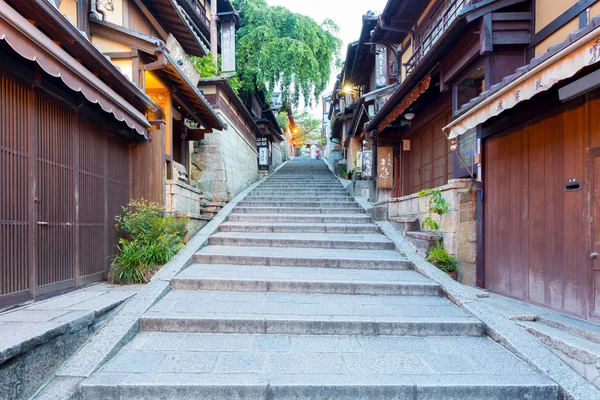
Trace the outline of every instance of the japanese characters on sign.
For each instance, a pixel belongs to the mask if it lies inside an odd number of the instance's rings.
[[[259,165],[269,165],[269,159],[268,148],[266,147],[260,147],[259,150]]]
[[[378,148],[378,167],[377,171],[378,177],[378,189],[393,189],[393,147],[389,146]]]
[[[362,175],[363,179],[372,179],[372,166],[373,168],[372,151],[370,150],[364,150],[363,153],[363,168]]]
[[[377,49],[376,53],[375,70],[376,75],[375,78],[376,88],[381,88],[386,87],[388,82],[387,69],[387,50],[385,46],[381,45],[377,45],[376,49]]]

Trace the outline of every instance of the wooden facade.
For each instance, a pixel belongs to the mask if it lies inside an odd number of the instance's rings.
[[[0,218],[0,308],[31,299],[38,299],[106,278],[110,262],[109,257],[116,254],[117,233],[114,227],[114,218],[132,197],[131,150],[128,139],[116,136],[97,122],[103,119],[91,120],[89,114],[80,113],[77,107],[59,99],[53,94],[4,70],[0,74],[0,190],[1,195]],[[6,53],[0,52],[6,61]]]

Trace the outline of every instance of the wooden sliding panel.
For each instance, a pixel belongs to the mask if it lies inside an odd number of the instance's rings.
[[[37,202],[38,210],[37,233],[38,237],[37,266],[37,283],[41,295],[75,286],[75,203],[74,180],[74,140],[76,119],[74,115],[42,97],[37,97],[38,153],[38,185]]]
[[[30,237],[30,188],[29,181],[30,177],[29,158],[29,100],[32,96],[30,91],[1,76],[0,81],[0,263],[0,308],[15,302],[24,300],[30,297],[29,288],[29,268],[31,257],[29,253]]]
[[[83,283],[104,278],[106,267],[105,240],[105,232],[106,226],[104,205],[107,194],[105,188],[105,159],[106,151],[105,147],[106,135],[102,130],[84,121],[80,121],[79,138],[79,207],[78,211],[79,219],[79,271]]]

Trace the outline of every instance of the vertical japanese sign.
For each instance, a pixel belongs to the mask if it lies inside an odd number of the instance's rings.
[[[264,147],[260,147],[259,150],[259,165],[267,165],[269,164],[268,159],[269,158],[268,153],[268,148]]]
[[[378,178],[378,189],[391,189],[394,187],[393,176],[393,147],[389,146],[384,147],[380,147],[377,149],[378,161],[378,166],[377,170]]]
[[[365,179],[372,179],[372,166],[373,168],[372,151],[370,150],[365,150],[363,153],[363,166],[362,177]]]
[[[235,54],[236,50],[235,37],[235,23],[231,21],[232,22],[223,22],[221,25],[221,37],[222,59],[222,71],[226,73],[229,72],[235,72],[236,68],[236,58]]]
[[[377,45],[376,48],[375,71],[376,74],[375,79],[376,87],[377,89],[381,88],[386,87],[388,83],[387,68],[387,50],[385,46],[381,45]]]
[[[357,173],[361,173],[363,170],[363,153],[360,151],[359,150],[356,154],[356,162],[355,169]]]

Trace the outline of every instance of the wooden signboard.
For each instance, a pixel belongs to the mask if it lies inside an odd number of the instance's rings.
[[[178,63],[176,67],[180,69],[185,76],[189,79],[193,86],[197,86],[200,79],[200,75],[191,61],[189,57],[183,48],[175,38],[172,34],[169,34],[167,41],[166,46],[172,59]]]
[[[363,179],[372,179],[372,171],[373,167],[372,152],[371,150],[365,150],[363,153],[363,168],[362,175]]]
[[[378,178],[378,189],[393,189],[394,185],[393,178],[393,147],[389,146],[379,147],[377,150],[378,166],[377,170]]]

